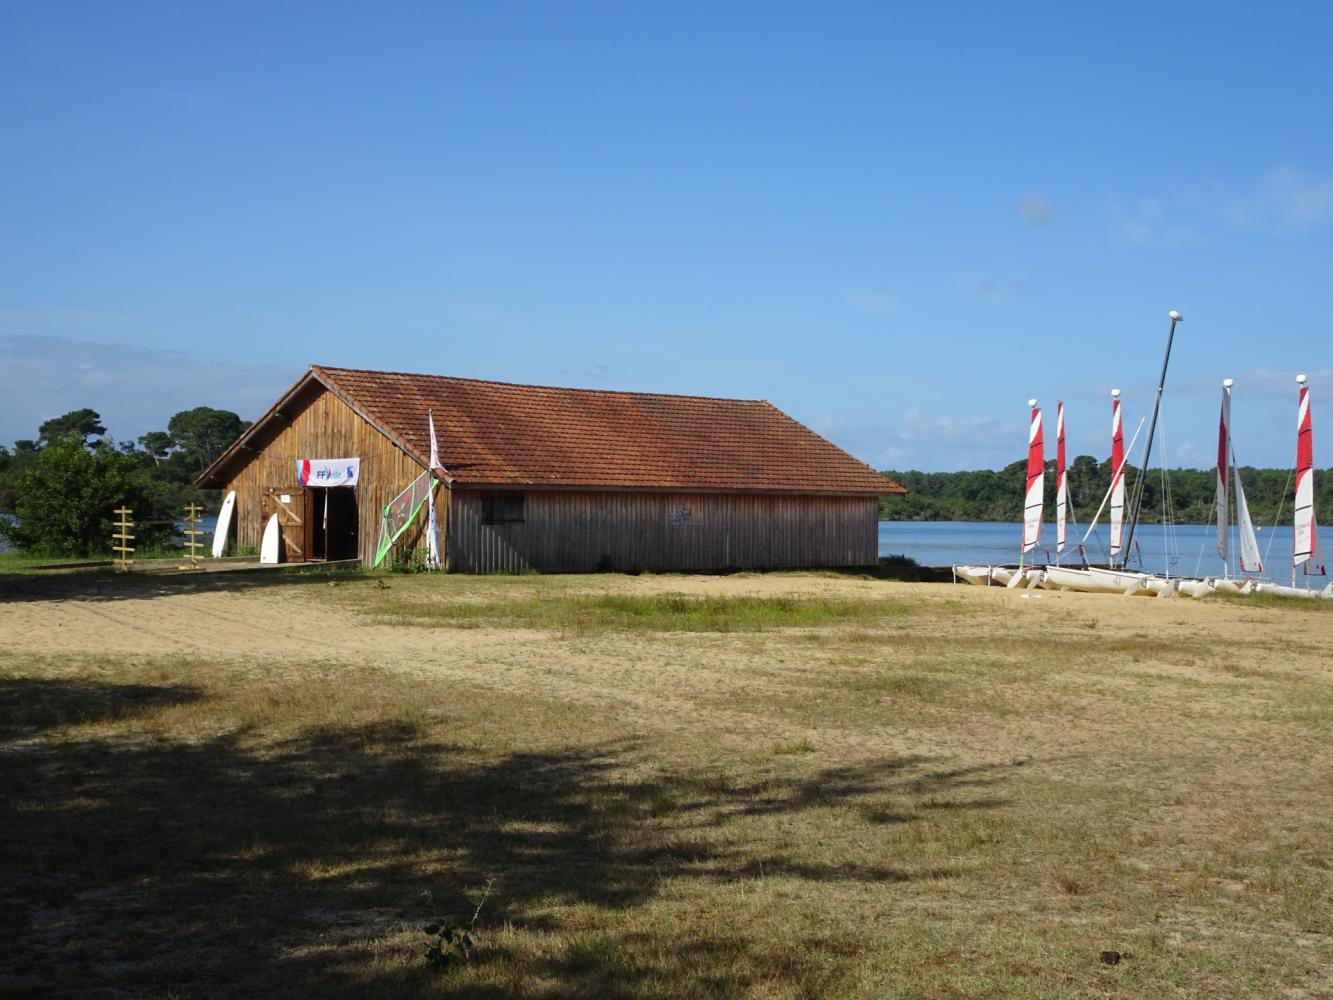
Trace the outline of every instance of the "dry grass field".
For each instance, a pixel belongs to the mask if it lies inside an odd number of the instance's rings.
[[[224,576],[120,579],[75,575],[0,577],[0,996],[921,997],[1333,997],[1333,608],[1321,603],[1155,600],[890,583],[829,575],[509,577]],[[428,922],[471,915],[486,885],[470,957],[436,969],[423,960]]]

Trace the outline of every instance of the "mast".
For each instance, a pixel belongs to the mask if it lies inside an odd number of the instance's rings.
[[[1136,486],[1127,536],[1125,543],[1125,555],[1120,562],[1124,565],[1132,548],[1133,538],[1139,519],[1153,441],[1176,326],[1183,318],[1177,310],[1170,310],[1169,315],[1171,323],[1155,398],[1143,460]]]
[[[1312,423],[1306,374],[1296,376],[1299,388],[1294,527],[1293,571],[1293,587],[1295,583],[1297,567],[1303,566],[1305,575],[1326,575],[1326,570],[1319,544],[1318,529],[1314,506]]]
[[[1228,378],[1223,381],[1216,476],[1217,482],[1216,508],[1217,528],[1217,550],[1224,564],[1224,576],[1229,576],[1229,529],[1230,509],[1228,489],[1228,469],[1230,449],[1230,411],[1231,389],[1234,383],[1233,379]]]
[[[1041,413],[1034,398],[1028,401],[1031,411],[1027,481],[1025,496],[1023,542],[1020,554],[1025,554],[1037,547],[1041,531],[1044,497],[1044,450]]]
[[[1067,511],[1069,495],[1066,467],[1065,432],[1064,406],[1061,400],[1057,404],[1057,429],[1056,504],[1057,526],[1056,562],[1059,566],[1060,556],[1066,546],[1067,530]]]
[[[1121,410],[1120,405],[1120,390],[1114,387],[1111,391],[1112,399],[1112,447],[1111,460],[1112,478],[1110,490],[1110,539],[1109,554],[1113,564],[1122,549],[1123,533],[1125,489],[1124,476],[1124,447]]]
[[[1103,512],[1113,497],[1117,480],[1123,483],[1123,477],[1113,473],[1113,478],[1107,489],[1102,501],[1083,535],[1080,544],[1080,548],[1086,545],[1092,535]],[[1131,452],[1140,435],[1147,418],[1143,417],[1139,422],[1135,434],[1131,439],[1129,446]],[[1123,509],[1123,488],[1122,486],[1120,504]],[[1123,461],[1116,472],[1123,473]],[[1119,534],[1115,534],[1114,538],[1119,539]]]

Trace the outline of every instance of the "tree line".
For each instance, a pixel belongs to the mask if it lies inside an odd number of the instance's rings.
[[[233,412],[201,406],[172,415],[165,429],[151,431],[132,441],[114,441],[94,409],[75,410],[40,424],[35,438],[15,441],[12,448],[0,445],[0,535],[22,550],[53,555],[97,555],[109,549],[113,508],[123,505],[134,509],[140,547],[162,545],[170,536],[187,503],[216,504],[216,491],[201,491],[192,482],[250,424]],[[1027,463],[1021,459],[998,471],[982,470],[947,473],[890,470],[883,473],[909,490],[908,495],[882,498],[880,513],[885,520],[1018,521],[1021,517]],[[1174,469],[1166,476],[1152,471],[1145,482],[1142,521],[1160,523],[1166,496],[1175,521],[1204,524],[1214,519],[1215,470]],[[1291,470],[1242,467],[1241,476],[1253,519],[1259,525],[1292,523]],[[1087,523],[1101,502],[1110,479],[1110,463],[1081,454],[1067,468],[1077,520]],[[1316,470],[1316,508],[1333,514],[1333,475]],[[1053,517],[1054,460],[1047,463],[1048,517]],[[1127,467],[1128,484],[1137,482],[1138,469]]]
[[[113,508],[124,505],[135,511],[137,546],[147,549],[167,542],[187,503],[212,504],[216,491],[200,491],[192,482],[249,424],[233,412],[201,406],[172,415],[165,430],[153,430],[130,442],[110,438],[99,414],[90,408],[75,410],[40,424],[35,438],[17,440],[11,448],[0,445],[0,535],[23,551],[60,556],[91,556],[109,551]]]
[[[944,473],[890,470],[882,473],[909,490],[907,495],[881,498],[881,518],[886,520],[989,521],[1020,521],[1026,478],[1026,461],[1019,460],[998,471],[984,470]],[[1166,508],[1174,521],[1181,523],[1208,523],[1214,520],[1216,470],[1172,469],[1164,477],[1161,470],[1151,470],[1145,482],[1140,521],[1144,523],[1161,523]],[[1244,466],[1239,470],[1252,518],[1257,525],[1291,524],[1293,476],[1290,469],[1266,469]],[[1104,497],[1111,478],[1110,459],[1099,462],[1091,456],[1081,454],[1068,465],[1068,478],[1077,521],[1088,524]],[[1315,471],[1316,509],[1333,514],[1333,470]],[[1055,462],[1049,461],[1046,468],[1047,518],[1054,519]],[[1138,469],[1127,465],[1127,497],[1138,481]]]

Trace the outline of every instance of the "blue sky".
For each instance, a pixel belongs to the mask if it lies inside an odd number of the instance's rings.
[[[1237,456],[1247,464],[1289,465],[1294,449],[1295,373],[1309,371],[1317,404],[1316,461],[1333,465],[1333,128],[1333,76],[1328,71],[1333,8],[1325,4],[916,5],[860,4],[143,4],[11,3],[4,8],[0,63],[0,442],[33,435],[40,420],[80,405],[98,408],[117,437],[134,437],[198,402],[256,415],[311,362],[568,385],[766,398],[879,468],[998,468],[1026,455],[1026,399],[1067,400],[1071,450],[1107,456],[1110,386],[1123,387],[1129,427],[1149,408],[1171,307],[1184,312],[1167,391],[1165,448],[1172,462],[1205,466],[1214,452],[1219,379],[1233,376]]]

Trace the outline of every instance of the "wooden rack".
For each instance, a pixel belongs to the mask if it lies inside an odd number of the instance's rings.
[[[118,521],[113,525],[117,530],[112,537],[113,541],[112,550],[117,554],[114,558],[115,569],[120,572],[128,572],[133,564],[134,542],[135,536],[131,533],[134,526],[132,518],[132,509],[121,507],[112,512],[118,516]]]
[[[201,506],[192,503],[187,507],[186,528],[184,532],[187,539],[184,545],[189,561],[189,565],[180,567],[195,570],[199,569],[200,550],[203,546],[198,537],[206,534],[198,528],[200,518]]]

